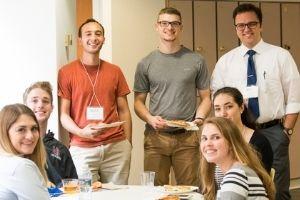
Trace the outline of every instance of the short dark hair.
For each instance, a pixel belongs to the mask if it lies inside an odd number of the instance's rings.
[[[182,20],[182,19],[180,11],[172,7],[166,7],[162,9],[161,9],[159,13],[158,12],[158,17],[163,14],[171,14],[179,16],[181,22]]]
[[[258,19],[260,24],[262,24],[262,12],[260,8],[252,4],[248,3],[244,3],[239,5],[234,9],[233,14],[233,15],[234,22],[237,15],[239,14],[247,12],[254,12],[256,15]]]
[[[88,19],[80,25],[78,32],[78,37],[81,38],[82,36],[82,27],[87,24],[90,23],[95,23],[99,24],[103,31],[103,36],[104,34],[104,28],[102,24],[96,20],[92,18],[90,18]]]

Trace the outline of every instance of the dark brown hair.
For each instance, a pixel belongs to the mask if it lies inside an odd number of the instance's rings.
[[[82,27],[87,24],[90,23],[97,23],[101,27],[103,31],[103,36],[104,34],[104,28],[102,24],[96,20],[92,18],[90,18],[88,19],[80,25],[78,32],[78,37],[81,38],[82,36]]]
[[[260,24],[262,24],[262,12],[260,8],[255,6],[255,5],[248,3],[243,3],[239,5],[234,9],[233,14],[233,15],[234,22],[237,15],[239,14],[247,12],[254,12],[256,15],[258,19]]]

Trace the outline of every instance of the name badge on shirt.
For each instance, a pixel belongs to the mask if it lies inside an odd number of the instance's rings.
[[[246,94],[245,92],[246,98],[254,98],[258,97],[258,86],[252,85],[254,86],[250,86],[246,87]]]
[[[103,120],[104,118],[104,111],[103,107],[99,106],[101,107],[95,107],[89,106],[87,107],[86,116],[87,120]]]

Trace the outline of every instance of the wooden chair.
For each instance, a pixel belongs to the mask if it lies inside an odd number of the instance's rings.
[[[272,180],[273,182],[274,180],[275,174],[275,170],[276,169],[272,168],[271,167],[270,176]]]

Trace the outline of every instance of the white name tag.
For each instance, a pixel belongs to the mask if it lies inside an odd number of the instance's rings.
[[[258,97],[258,86],[253,86],[255,85],[246,87],[246,91],[245,96],[246,94],[245,98],[254,98]]]
[[[89,106],[87,107],[86,116],[87,120],[103,120],[104,118],[104,111],[103,107],[93,107]]]

